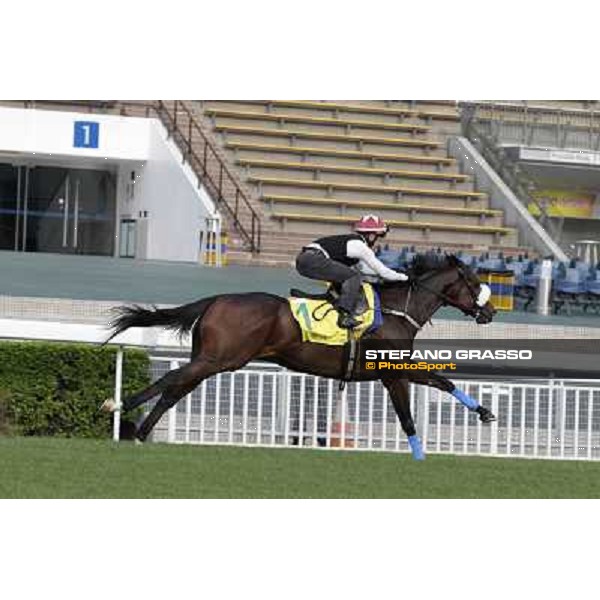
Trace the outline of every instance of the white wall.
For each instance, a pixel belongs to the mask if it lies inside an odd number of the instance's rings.
[[[166,139],[166,132],[160,123],[152,118],[150,122],[148,157],[140,173],[136,173],[133,200],[127,200],[127,187],[131,177],[131,167],[121,166],[118,186],[121,193],[121,215],[131,214],[133,218],[140,220],[140,212],[147,211],[147,239],[145,252],[140,248],[140,258],[198,262],[199,253],[199,232],[204,229],[206,216],[215,216],[214,204],[203,188],[198,189],[195,175],[187,165],[183,166],[181,154],[172,141]]]
[[[0,107],[0,151],[7,152],[83,157],[119,160],[143,160],[147,158],[149,150],[150,123],[148,119],[95,114]],[[99,148],[74,148],[74,121],[91,121],[99,123]]]

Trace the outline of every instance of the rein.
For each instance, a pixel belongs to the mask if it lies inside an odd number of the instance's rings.
[[[410,281],[410,285],[406,299],[404,310],[398,310],[382,307],[382,313],[401,317],[405,319],[419,331],[424,326],[427,321],[421,324],[413,317],[409,314],[409,307],[412,290],[419,287],[424,290],[432,294],[443,301],[443,305],[450,305],[454,306],[452,299],[447,294],[432,289],[423,282],[432,278],[436,273],[431,274],[427,274],[421,279],[414,279]],[[461,268],[457,265],[457,270],[460,277],[467,287],[472,298],[474,304],[477,308],[472,309],[468,312],[461,308],[466,315],[477,317],[482,309],[478,302],[478,297]]]
[[[382,307],[381,312],[384,314],[388,314],[401,317],[407,320],[411,324],[419,331],[424,325],[418,323],[408,312],[408,307],[410,302],[410,298],[413,287],[411,281],[407,296],[404,309],[403,311]]]

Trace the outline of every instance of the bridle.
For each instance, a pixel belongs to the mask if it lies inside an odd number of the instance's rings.
[[[480,291],[477,293],[460,263],[455,265],[457,271],[459,275],[459,279],[464,283],[471,297],[472,302],[472,306],[468,308],[458,304],[454,301],[444,292],[437,292],[425,286],[418,280],[415,281],[416,285],[421,287],[434,294],[443,301],[444,306],[449,305],[459,309],[466,315],[476,319],[480,317],[491,295],[491,291],[487,284],[480,284]],[[453,286],[457,282],[452,282],[445,287]]]
[[[397,310],[382,307],[382,313],[403,317],[419,331],[426,323],[420,323],[410,315],[409,308],[412,291],[420,288],[430,293],[442,301],[442,306],[452,306],[459,309],[466,315],[474,318],[478,322],[487,322],[490,316],[490,311],[485,307],[491,295],[491,289],[485,284],[480,284],[480,291],[477,293],[468,278],[461,264],[456,264],[455,267],[459,275],[459,279],[465,284],[473,302],[472,306],[468,308],[458,304],[443,291],[437,291],[425,284],[428,280],[435,276],[436,273],[428,273],[423,275],[419,278],[410,279],[404,310]],[[454,285],[457,281],[453,281],[444,287],[444,290]]]

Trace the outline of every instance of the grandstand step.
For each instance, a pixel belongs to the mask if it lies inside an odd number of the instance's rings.
[[[359,207],[364,209],[365,211],[382,209],[386,208],[398,210],[402,210],[406,208],[427,209],[441,213],[464,214],[482,214],[486,216],[503,216],[503,211],[484,207],[477,207],[471,206],[468,208],[444,204],[436,205],[427,204],[423,202],[412,203],[408,203],[404,201],[382,201],[350,200],[342,198],[291,195],[273,194],[267,194],[262,196],[262,200],[266,202],[297,203],[306,203],[318,205],[344,205],[350,207]]]
[[[458,111],[438,110],[440,109],[426,110],[417,107],[412,108],[381,106],[370,103],[366,104],[361,104],[350,101],[318,101],[296,100],[269,100],[267,101],[252,101],[252,103],[263,105],[268,108],[279,107],[290,109],[312,110],[321,112],[326,111],[335,114],[345,113],[360,114],[366,118],[370,115],[380,118],[384,116],[406,118],[416,118],[428,120],[437,120],[460,121]]]
[[[598,129],[598,112],[587,110],[574,106],[570,107],[564,106],[553,106],[549,104],[538,104],[535,100],[524,104],[515,103],[515,101],[487,102],[475,102],[477,119],[483,121],[497,121],[513,125],[531,124],[538,128],[546,127],[554,129],[559,125],[568,129]]]
[[[453,100],[350,100],[338,102],[346,102],[361,106],[394,108],[418,110],[433,111],[445,111],[451,114],[457,114],[459,109],[457,102]]]
[[[396,231],[402,230],[402,238],[413,241],[425,241],[436,244],[451,240],[465,242],[471,244],[517,245],[517,232],[513,229],[501,227],[472,226],[429,222],[389,220],[389,224]],[[320,235],[328,235],[340,233],[340,225],[349,227],[356,218],[348,217],[312,215],[282,212],[273,214],[272,218],[279,220],[283,231],[306,232],[314,232],[316,223]]]
[[[461,199],[467,202],[473,200],[486,200],[488,196],[484,193],[460,190],[435,189],[431,187],[426,189],[414,187],[356,183],[349,183],[337,180],[327,181],[320,181],[305,179],[292,179],[249,176],[248,181],[255,184],[259,187],[259,194],[264,195],[275,193],[271,188],[279,190],[281,194],[292,194],[291,189],[296,193],[298,188],[321,190],[331,194],[337,190],[361,194],[361,198],[365,198],[364,194],[370,192],[375,193],[379,196],[393,196],[399,199],[401,198],[408,199],[416,197],[431,197]],[[380,198],[368,198],[372,199],[382,199]],[[283,188],[289,191],[281,190]]]
[[[271,212],[278,212],[280,204],[293,212],[302,213],[314,213],[317,209],[320,215],[353,215],[357,217],[367,212],[376,213],[386,220],[400,215],[406,215],[412,220],[431,220],[438,221],[449,220],[460,223],[476,225],[481,224],[501,226],[503,217],[502,211],[487,209],[452,207],[440,205],[406,203],[402,202],[378,202],[341,200],[336,198],[317,198],[306,196],[291,196],[271,194],[262,197]]]
[[[381,102],[384,105],[390,107],[396,107],[401,106],[411,108],[417,107],[424,110],[432,109],[435,107],[445,107],[450,112],[457,112],[458,108],[455,100],[386,100],[382,101],[374,101],[377,103]],[[373,101],[364,101],[367,103],[371,103]],[[358,102],[362,104],[362,101]]]
[[[471,244],[462,239],[452,241],[446,240],[436,244],[432,244],[422,240],[416,241],[403,237],[404,231],[392,229],[381,244],[398,250],[406,246],[416,245],[418,251],[427,251],[438,248],[454,252],[459,250],[468,251],[473,253],[502,251],[505,256],[523,254],[528,250],[517,246],[504,245],[500,247],[493,244]],[[295,257],[302,247],[313,241],[321,234],[317,232],[272,232],[263,242],[264,252],[271,253],[278,252]],[[347,226],[337,233],[346,233],[351,231],[351,227]]]
[[[431,127],[435,126],[436,131],[442,131],[447,135],[458,135],[460,131],[460,119],[457,111],[453,112],[436,110],[428,111],[398,107],[392,108],[382,106],[364,105],[359,105],[349,102],[329,102],[269,100],[260,101],[228,100],[226,101],[203,101],[199,103],[202,109],[208,114],[213,110],[223,110],[237,113],[242,112],[250,112],[259,115],[303,117],[334,119],[344,121],[352,121],[358,119],[365,122],[427,126]]]
[[[503,217],[487,217],[476,214],[467,215],[440,213],[422,208],[418,209],[407,209],[401,210],[388,208],[377,208],[376,214],[388,222],[403,220],[417,224],[424,223],[433,223],[442,226],[451,231],[457,231],[463,226],[480,226],[503,227]],[[324,219],[331,217],[347,217],[357,221],[369,208],[342,208],[334,206],[318,207],[318,217]],[[305,204],[296,204],[288,206],[275,205],[268,213],[274,218],[283,211],[292,211],[299,218],[304,215],[308,220],[313,217],[316,210],[314,206]]]
[[[500,226],[472,225],[462,225],[455,223],[436,223],[419,220],[413,221],[394,219],[387,219],[386,222],[391,227],[398,228],[444,230],[507,235],[514,232],[514,229]],[[278,220],[306,221],[324,223],[342,223],[351,225],[357,220],[355,216],[349,215],[316,215],[314,213],[297,213],[282,212],[278,213],[273,213],[272,217]]]
[[[225,121],[233,125],[242,125],[249,120],[268,123],[283,127],[287,124],[300,124],[307,127],[312,127],[317,131],[326,128],[335,127],[349,133],[353,129],[367,130],[376,134],[386,131],[407,133],[414,136],[429,132],[431,128],[425,125],[413,123],[399,123],[351,118],[312,116],[288,113],[274,113],[259,111],[242,111],[208,108],[204,113],[214,119],[218,119],[221,124]]]
[[[255,254],[233,250],[227,252],[227,262],[229,265],[250,266],[291,267],[293,267],[294,263],[295,255],[278,252],[263,252]]]
[[[312,161],[308,162],[287,161],[251,158],[237,158],[236,163],[243,167],[270,169],[284,170],[289,172],[300,171],[331,173],[360,176],[376,177],[395,180],[412,179],[427,181],[440,181],[454,184],[471,181],[469,176],[455,172],[446,172],[405,170],[374,167],[360,167]]]
[[[351,133],[347,134],[326,132],[326,133],[310,131],[303,129],[252,127],[254,126],[231,126],[216,124],[214,128],[226,135],[226,141],[237,141],[264,142],[275,140],[279,138],[286,138],[294,143],[296,139],[307,139],[313,142],[336,142],[333,147],[343,149],[362,149],[368,151],[380,152],[391,146],[416,148],[426,151],[432,151],[438,149],[440,155],[445,156],[446,152],[440,141],[434,139],[376,136]],[[244,138],[230,138],[231,133]]]
[[[313,170],[305,170],[298,168],[247,167],[239,173],[245,172],[248,177],[271,179],[280,179],[293,181],[310,182],[315,181],[327,184],[331,182],[336,184],[359,185],[371,186],[369,185],[389,186],[393,188],[407,188],[424,189],[440,191],[458,191],[473,192],[473,186],[471,182],[463,181],[454,184],[442,179],[431,179],[427,177],[409,177],[389,176],[378,174],[369,174],[351,171],[347,172],[331,172],[325,169]]]
[[[438,156],[425,156],[407,153],[397,154],[389,152],[378,153],[355,150],[339,150],[335,148],[325,148],[308,145],[298,146],[275,144],[240,142],[230,142],[225,142],[225,147],[235,152],[235,156],[241,158],[251,158],[259,154],[264,158],[287,158],[292,161],[300,155],[305,159],[312,157],[318,157],[320,161],[349,165],[358,164],[365,166],[387,168],[385,167],[399,168],[404,164],[408,165],[413,169],[429,169],[434,167],[440,170],[444,168],[457,166],[455,159]]]

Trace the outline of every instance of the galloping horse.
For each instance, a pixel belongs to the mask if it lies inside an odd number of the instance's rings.
[[[191,332],[192,342],[191,361],[184,366],[171,371],[142,391],[125,400],[122,408],[126,411],[137,408],[158,394],[163,394],[136,432],[137,440],[144,441],[163,414],[207,378],[220,372],[237,370],[252,360],[267,360],[293,370],[336,379],[344,378],[346,367],[344,347],[304,342],[286,299],[272,294],[255,292],[217,295],[171,309],[147,309],[137,306],[122,306],[117,309],[119,316],[111,323],[112,333],[108,340],[131,327],[161,326],[182,333]],[[389,348],[412,350],[415,336],[441,306],[447,305],[455,307],[481,324],[490,322],[496,311],[489,301],[490,289],[481,283],[473,271],[453,255],[416,255],[408,269],[409,283],[381,283],[375,286],[380,298],[383,317],[382,327],[361,339],[390,340]],[[484,423],[495,420],[494,415],[437,373],[411,370],[408,375],[398,375],[391,372],[381,375],[368,370],[357,361],[351,380],[367,380],[380,379],[387,389],[403,430],[408,438],[415,459],[424,458],[411,413],[409,398],[409,381],[434,387],[452,394],[468,408],[477,412]],[[113,400],[108,400],[102,405],[105,411],[111,412],[118,409]]]

